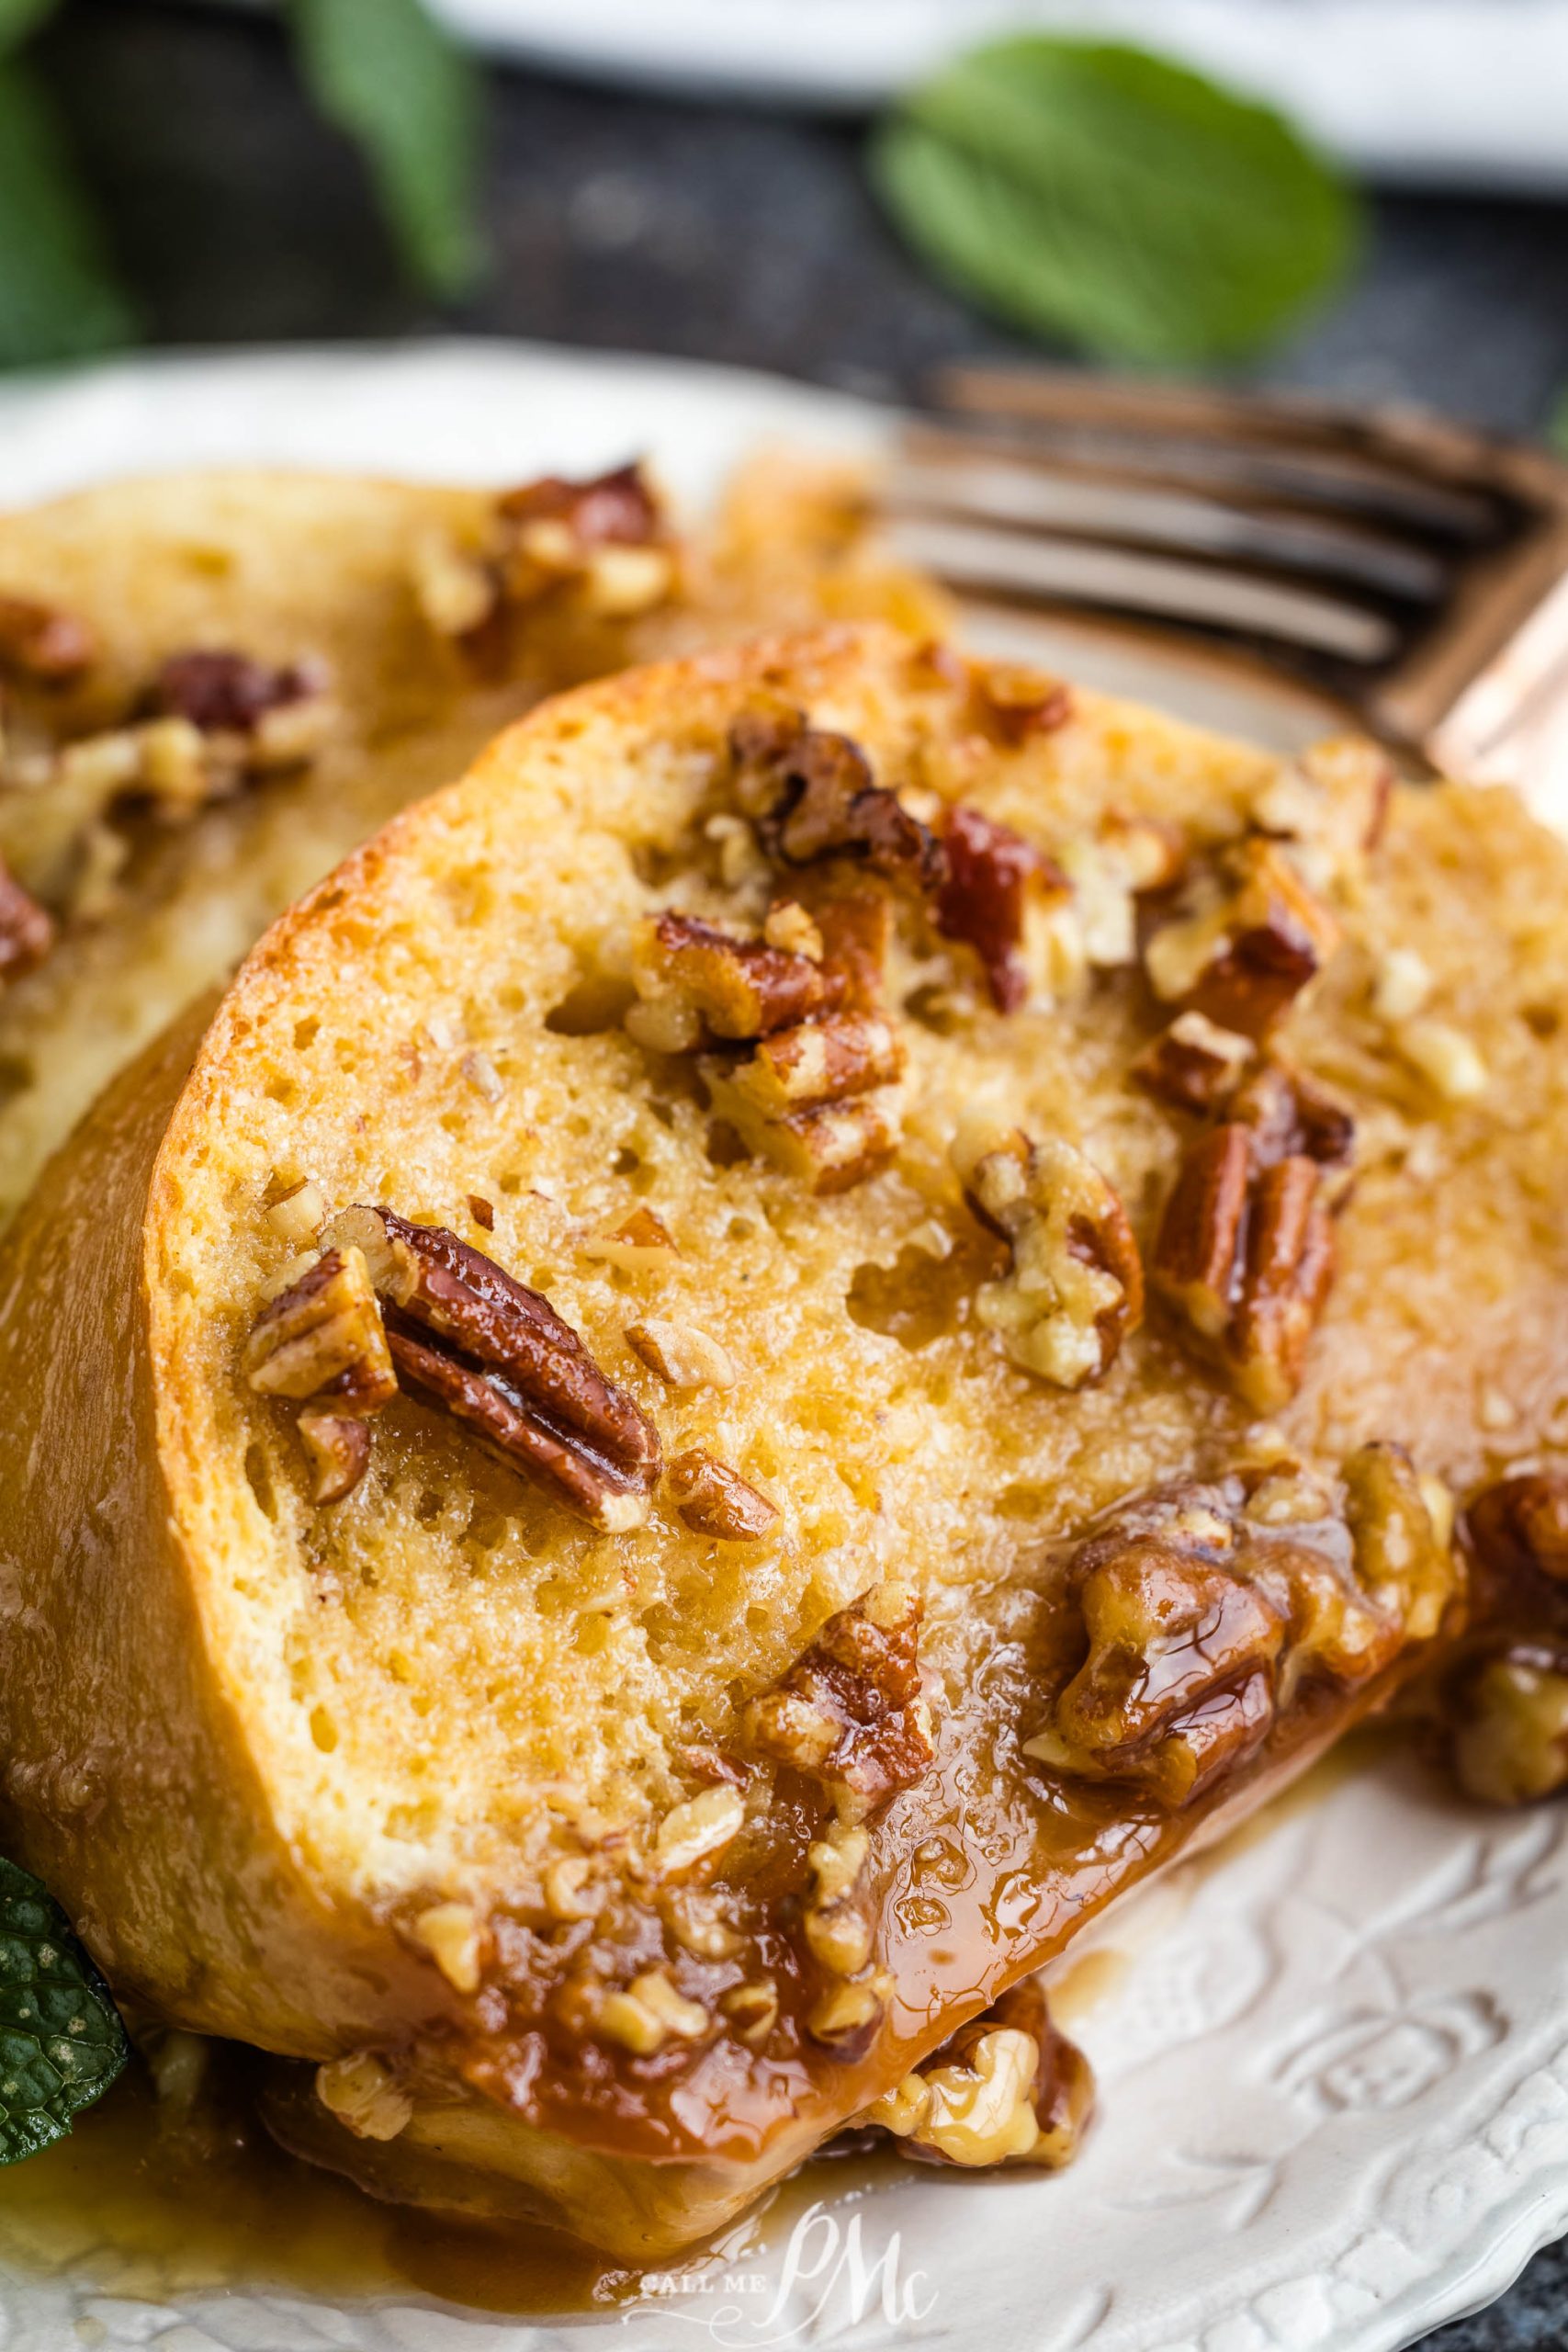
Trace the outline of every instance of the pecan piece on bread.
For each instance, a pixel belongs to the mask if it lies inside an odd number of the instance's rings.
[[[549,475],[502,494],[496,503],[497,549],[491,565],[498,605],[525,605],[558,585],[571,592],[589,613],[604,619],[629,618],[658,605],[670,594],[675,576],[674,550],[668,543],[662,505],[637,461],[581,481]]]
[[[39,685],[66,685],[77,680],[96,660],[98,649],[93,631],[86,623],[72,613],[23,596],[0,592],[0,671]]]
[[[368,1464],[370,1446],[364,1418],[377,1412],[396,1394],[397,1383],[383,1320],[365,1256],[356,1247],[329,1248],[264,1304],[246,1340],[243,1362],[249,1386],[258,1394],[302,1402],[297,1426],[312,1472],[312,1498],[321,1505],[339,1501],[355,1489]]]
[[[1512,1475],[1492,1485],[1470,1504],[1466,1515],[1471,1538],[1484,1565],[1498,1574],[1517,1576],[1520,1570],[1535,1571],[1556,1583],[1568,1583],[1568,1474],[1558,1469]]]
[[[17,880],[0,859],[0,986],[34,969],[47,956],[55,937],[55,926],[49,913]]]
[[[581,1340],[545,1298],[444,1227],[416,1226],[388,1209],[360,1205],[343,1212],[327,1230],[328,1243],[361,1249],[384,1311],[390,1353],[400,1385],[454,1417],[510,1466],[540,1481],[570,1509],[605,1532],[621,1532],[643,1522],[661,1464],[658,1432],[632,1398],[604,1375]]]
[[[853,858],[886,877],[926,893],[940,885],[945,868],[942,847],[929,829],[903,807],[895,792],[876,784],[870,763],[859,746],[846,736],[812,728],[798,710],[743,712],[731,726],[729,740],[739,800],[756,821],[767,854],[788,865],[807,865],[830,857]]]
[[[678,1516],[696,1534],[728,1542],[756,1542],[766,1534],[780,1516],[778,1507],[729,1466],[700,1449],[691,1449],[671,1461],[666,1476],[667,1488]]]
[[[1005,1991],[987,2010],[962,2027],[858,2119],[859,2126],[890,2133],[902,2154],[920,2161],[973,2168],[1022,2162],[1059,2169],[1073,2159],[1092,2109],[1095,2086],[1088,2060],[1050,2021],[1045,1993],[1037,1977],[1027,1978]]]
[[[1332,1280],[1335,1246],[1327,1209],[1319,1196],[1321,1176],[1314,1159],[1295,1155],[1260,1169],[1255,1159],[1251,1130],[1237,1122],[1226,1122],[1200,1137],[1186,1152],[1160,1226],[1151,1266],[1153,1284],[1180,1317],[1191,1340],[1227,1371],[1239,1393],[1260,1412],[1272,1412],[1290,1400],[1300,1384],[1309,1340]]]
[[[1436,1523],[1425,1487],[1399,1447],[1373,1444],[1351,1455],[1331,1484],[1288,1463],[1205,1485],[1181,1481],[1123,1503],[1069,1555],[1065,1576],[1081,1611],[1088,1656],[1056,1692],[1047,1723],[1022,1744],[1025,1756],[1066,1777],[1133,1781],[1179,1809],[1244,1764],[1268,1738],[1278,1713],[1311,1679],[1352,1688],[1371,1680],[1405,1647],[1431,1638],[1458,1584],[1448,1529]]]
[[[1326,905],[1311,890],[1286,853],[1275,842],[1254,835],[1221,855],[1215,867],[1205,874],[1198,904],[1152,933],[1144,948],[1145,969],[1155,994],[1163,1001],[1202,1012],[1223,1026],[1258,1040],[1274,1028],[1326,962],[1338,942],[1339,927]]]
[[[748,1702],[743,1718],[746,1739],[757,1751],[817,1779],[864,1811],[923,1777],[934,1759],[928,1710],[922,1695],[918,1644],[923,1605],[906,1586],[887,1583],[873,1587],[853,1604],[831,1616],[780,1682]]]
[[[1222,1027],[1199,1012],[1182,1012],[1145,1047],[1132,1066],[1132,1076],[1145,1091],[1177,1108],[1200,1114],[1213,1114],[1225,1105],[1256,1052],[1251,1039]]]
[[[1568,1785],[1568,1652],[1557,1645],[1521,1639],[1493,1651],[1460,1679],[1448,1694],[1450,1756],[1456,1779],[1465,1793],[1485,1804],[1510,1806],[1551,1796]]]
[[[628,1011],[626,1028],[639,1042],[664,1051],[690,1050],[707,1037],[738,1042],[759,1039],[835,1008],[848,986],[839,968],[793,950],[740,935],[696,917],[668,910],[642,925],[633,949],[633,976],[639,1001]]]
[[[981,961],[994,1004],[1002,1013],[1017,1011],[1029,995],[1029,972],[1023,951],[1027,920],[1032,903],[1066,902],[1072,889],[1066,876],[1043,853],[1009,828],[968,807],[953,808],[942,836],[947,870],[933,900],[933,922],[940,934],[971,946]]]
[[[299,662],[275,667],[231,650],[195,649],[169,656],[159,668],[146,699],[148,715],[184,718],[202,733],[255,736],[269,714],[316,696],[324,691],[324,677],[313,664]]]
[[[1014,747],[1036,736],[1055,731],[1070,721],[1075,708],[1071,686],[1062,679],[1024,664],[993,662],[966,664],[971,706],[987,730],[1007,746]]]
[[[1138,1249],[1122,1204],[1113,1188],[1081,1151],[1056,1137],[1035,1143],[1015,1131],[1000,1137],[960,1137],[953,1149],[954,1165],[976,1217],[1009,1246],[1012,1261],[1006,1275],[981,1287],[976,1302],[978,1319],[1001,1336],[1014,1362],[1056,1385],[1074,1390],[1105,1376],[1126,1334],[1139,1327],[1144,1310],[1144,1276]]]

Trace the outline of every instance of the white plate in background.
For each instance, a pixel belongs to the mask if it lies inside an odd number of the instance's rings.
[[[85,2211],[69,2256],[51,2269],[20,2251],[0,2173],[0,2342],[7,2352],[588,2352],[613,2340],[649,2352],[953,2347],[953,2352],[1390,2352],[1501,2292],[1533,2250],[1568,2226],[1568,1808],[1498,1815],[1461,1805],[1398,1758],[1287,1804],[1269,1833],[1184,1868],[1105,1927],[1102,1996],[1072,2024],[1101,2078],[1102,2115],[1078,2165],[1059,2178],[952,2179],[917,2171],[871,2192],[825,2173],[822,2213],[803,2232],[797,2193],[626,2314],[524,2321],[473,2312],[412,2291],[341,2301],[247,2277],[197,2290],[154,2277],[117,2291]],[[690,365],[449,343],[370,352],[317,351],[137,361],[72,379],[0,386],[0,504],[121,473],[253,461],[506,481],[543,469],[604,466],[646,448],[685,498],[697,501],[759,439],[874,453],[887,427],[884,413],[840,396]],[[1106,640],[1086,663],[1109,682],[1286,745],[1303,734],[1301,697]]]

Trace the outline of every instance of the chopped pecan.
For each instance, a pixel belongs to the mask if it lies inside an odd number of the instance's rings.
[[[845,982],[834,967],[762,941],[740,937],[698,918],[668,911],[648,922],[634,947],[634,977],[642,1006],[654,1007],[662,1023],[657,1041],[663,1050],[688,1050],[707,1035],[734,1041],[761,1038],[833,1008],[844,993]],[[630,1016],[627,1026],[644,1042],[637,1028]]]
[[[82,675],[97,658],[98,647],[93,631],[86,623],[69,612],[22,596],[0,593],[0,669],[43,685],[68,684]]]
[[[312,1473],[312,1499],[320,1506],[342,1500],[358,1486],[369,1464],[371,1441],[365,1419],[308,1408],[299,1414],[297,1425]]]
[[[667,1317],[650,1317],[625,1326],[624,1337],[637,1357],[667,1385],[682,1390],[707,1386],[725,1390],[735,1386],[739,1376],[733,1360],[723,1344],[696,1326],[680,1324]]]
[[[800,1178],[819,1197],[848,1190],[882,1170],[897,1153],[902,1135],[897,1116],[898,1098],[888,1092],[878,1092],[778,1117],[759,1115],[755,1105],[731,1093],[735,1071],[716,1069],[705,1072],[716,1109],[725,1115],[743,1151],[757,1149],[784,1172]]]
[[[146,698],[149,715],[182,717],[204,734],[227,733],[254,736],[267,714],[321,693],[325,679],[312,665],[299,662],[276,668],[232,650],[197,649],[168,657],[161,666]]]
[[[54,922],[49,914],[11,875],[4,861],[0,859],[0,986],[34,969],[46,956],[54,940]]]
[[[847,1792],[867,1808],[922,1778],[934,1759],[928,1711],[922,1697],[918,1645],[922,1609],[919,1598],[901,1585],[874,1586],[851,1607],[835,1614],[776,1686],[750,1702],[743,1715],[746,1737],[761,1752]]]
[[[841,978],[840,1011],[873,1014],[881,1009],[886,960],[892,933],[892,904],[886,891],[874,887],[861,890],[837,893],[816,902],[813,912],[822,944],[823,967]]]
[[[1075,1389],[1105,1376],[1125,1335],[1141,1324],[1144,1306],[1143,1270],[1135,1240],[1117,1193],[1084,1154],[1058,1138],[1034,1143],[1016,1132],[978,1151],[963,1136],[954,1148],[955,1164],[975,1215],[1010,1247],[1011,1264],[1005,1277],[981,1287],[976,1301],[979,1319],[1000,1335],[1015,1362],[1057,1386]]]
[[[396,1393],[396,1381],[382,1316],[362,1250],[346,1243],[330,1248],[261,1308],[247,1339],[243,1362],[248,1384],[257,1394],[299,1400],[318,1400],[322,1411],[353,1418],[378,1410]]]
[[[1275,1026],[1322,967],[1338,942],[1338,927],[1327,907],[1314,894],[1284,852],[1269,840],[1252,837],[1221,856],[1197,907],[1152,933],[1144,949],[1145,967],[1154,992],[1160,1000],[1205,1013],[1222,1025],[1258,1039]]]
[[[522,526],[547,520],[563,525],[578,547],[584,549],[609,545],[648,545],[662,536],[663,519],[660,505],[637,460],[597,476],[581,481],[548,475],[502,493],[497,501],[498,512],[509,522]]]
[[[818,1021],[796,1025],[762,1038],[752,1055],[734,1067],[729,1076],[725,1107],[733,1115],[735,1102],[750,1106],[767,1119],[849,1099],[897,1081],[904,1068],[905,1051],[889,1023],[881,1017],[836,1013]],[[721,1076],[724,1064],[705,1065],[705,1076]]]
[[[1004,1013],[1018,1010],[1029,994],[1029,972],[1022,950],[1031,901],[1066,900],[1071,888],[1059,867],[1019,834],[972,808],[960,807],[951,812],[942,839],[947,871],[934,899],[933,920],[940,933],[971,946],[981,959],[995,1006]]]
[[[700,1449],[691,1449],[674,1459],[667,1468],[667,1487],[677,1514],[694,1534],[733,1543],[755,1542],[764,1537],[780,1516],[778,1507],[728,1465]]]
[[[928,829],[902,807],[895,792],[876,785],[867,756],[850,738],[812,728],[799,711],[744,712],[730,728],[730,742],[738,797],[755,818],[768,854],[790,865],[806,865],[829,857],[852,857],[884,876],[926,893],[939,886],[945,867],[942,847]]]
[[[1029,1977],[1001,1995],[983,2014],[968,2022],[861,2117],[861,2125],[889,2132],[910,2158],[972,2168],[1021,2162],[1061,2169],[1076,2154],[1093,2105],[1094,2079],[1083,2053],[1054,2027],[1039,1979]]]
[[[1516,1577],[1522,1570],[1534,1571],[1558,1583],[1568,1583],[1568,1472],[1550,1470],[1509,1476],[1487,1488],[1470,1505],[1466,1516],[1472,1540],[1483,1563],[1493,1571]]]
[[[1290,1399],[1300,1384],[1307,1345],[1331,1282],[1334,1265],[1333,1230],[1321,1195],[1322,1173],[1314,1159],[1298,1154],[1259,1168],[1250,1129],[1232,1120],[1201,1136],[1186,1152],[1158,1231],[1151,1271],[1154,1284],[1182,1317],[1200,1346],[1224,1366],[1242,1396],[1260,1412],[1274,1411]]]
[[[1358,1450],[1343,1464],[1346,1521],[1352,1538],[1357,1578],[1374,1604],[1398,1623],[1406,1641],[1426,1640],[1436,1634],[1457,1587],[1457,1570],[1448,1531],[1434,1522],[1430,1494],[1402,1446],[1375,1442]]]
[[[1003,662],[982,662],[969,665],[973,705],[988,729],[1009,746],[1015,746],[1036,735],[1052,732],[1067,723],[1074,712],[1072,690],[1065,681],[1026,665]]]
[[[1356,1131],[1353,1112],[1338,1096],[1300,1069],[1272,1058],[1265,1058],[1233,1093],[1226,1113],[1228,1120],[1247,1125],[1251,1135],[1254,1165],[1262,1169],[1298,1156],[1311,1160],[1323,1174],[1323,1198],[1329,1206],[1337,1206],[1348,1191],[1354,1166]]]
[[[541,1480],[575,1511],[606,1532],[623,1532],[643,1522],[661,1463],[657,1431],[631,1397],[605,1377],[577,1334],[542,1296],[445,1228],[415,1226],[386,1208],[355,1206],[333,1220],[325,1238],[363,1250],[375,1289],[383,1302],[391,1355],[401,1383],[452,1415],[512,1467]]]
[[[1448,1695],[1451,1760],[1455,1775],[1465,1793],[1483,1803],[1504,1805],[1537,1801],[1558,1792],[1568,1781],[1568,1658],[1558,1648],[1520,1641],[1493,1653],[1468,1671]]]
[[[1199,1012],[1182,1012],[1134,1061],[1131,1074],[1147,1091],[1180,1109],[1207,1114],[1220,1110],[1233,1094],[1256,1050],[1251,1040],[1215,1023]]]
[[[1387,752],[1366,738],[1341,735],[1310,747],[1292,766],[1283,767],[1252,804],[1252,824],[1265,833],[1299,843],[1299,854],[1328,885],[1353,880],[1382,837],[1396,778]]]

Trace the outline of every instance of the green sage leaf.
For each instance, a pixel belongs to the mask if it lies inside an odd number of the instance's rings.
[[[114,277],[89,203],[79,187],[49,99],[26,64],[14,61],[0,63],[0,368],[80,357],[133,341],[137,327],[135,311]]]
[[[0,1860],[0,2165],[15,2162],[37,2153],[70,2132],[73,2118],[107,2090],[127,2061],[126,2033],[102,1979],[74,1936],[63,1913],[36,1880],[12,1863]]]
[[[1277,112],[1224,91],[1199,74],[1130,47],[1024,35],[984,47],[912,92],[877,136],[872,164],[886,202],[911,243],[943,277],[1012,324],[1136,363],[1174,364],[1240,356],[1259,348],[1343,276],[1356,249],[1359,212],[1351,194]]]
[[[475,200],[479,116],[478,79],[469,60],[436,24],[419,0],[290,0],[290,13],[301,70],[321,112],[359,146],[405,265],[421,285],[441,295],[459,294],[473,282],[484,258]]]

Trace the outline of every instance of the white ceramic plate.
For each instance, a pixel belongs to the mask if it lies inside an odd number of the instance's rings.
[[[1568,2227],[1568,1810],[1497,1816],[1461,1806],[1398,1757],[1288,1803],[1267,1834],[1185,1868],[1109,1924],[1098,1962],[1076,1953],[1063,1996],[1103,2086],[1102,2118],[1079,2165],[1064,2177],[965,2181],[917,2174],[869,2190],[853,2172],[784,2196],[714,2258],[653,2282],[629,2312],[556,2323],[489,2318],[411,2291],[345,2303],[239,2278],[198,2290],[143,2274],[133,2296],[107,2285],[90,2211],[55,2269],[19,2259],[0,2176],[0,2343],[12,2352],[157,2346],[170,2352],[581,2352],[624,2331],[650,2352],[772,2352],[774,2346],[952,2346],[954,2352],[1389,2352],[1500,2292],[1536,2247]],[[0,388],[0,504],[116,472],[243,459],[503,480],[540,469],[603,464],[647,447],[691,499],[760,437],[874,450],[886,425],[878,412],[835,396],[687,366],[450,344],[370,354],[330,352],[139,363],[62,382]],[[1089,666],[1114,683],[1287,743],[1303,733],[1301,703],[1170,661],[1100,648]]]

